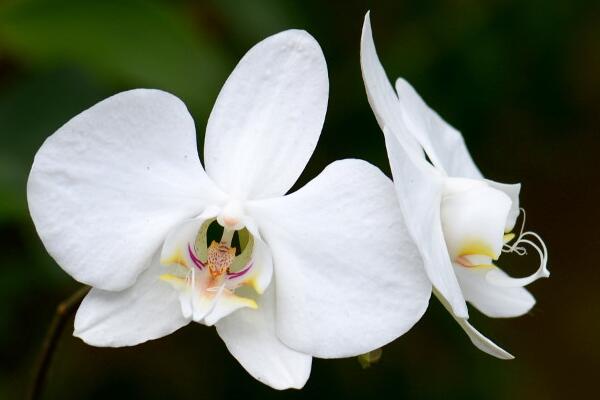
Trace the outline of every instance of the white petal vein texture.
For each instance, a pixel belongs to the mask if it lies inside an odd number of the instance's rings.
[[[197,215],[220,195],[202,168],[197,153],[194,123],[184,104],[174,96],[158,90],[137,89],[115,95],[95,105],[72,119],[46,140],[36,155],[29,178],[27,189],[29,208],[38,233],[50,254],[63,269],[79,281],[104,290],[121,290],[132,285],[153,254],[160,246],[170,228],[182,220]]]
[[[250,49],[237,65],[220,92],[209,119],[206,133],[204,153],[207,172],[223,190],[240,199],[255,199],[283,195],[291,188],[305,167],[318,141],[326,113],[328,94],[327,66],[322,51],[314,38],[304,31],[288,30],[267,38]]]
[[[358,355],[382,346],[406,332],[418,321],[426,309],[430,295],[431,286],[423,270],[420,257],[406,230],[397,202],[392,182],[375,167],[361,160],[345,160],[332,163],[321,174],[295,193],[282,198],[257,201],[247,206],[256,220],[262,235],[271,249],[275,268],[277,332],[283,342],[296,350],[322,358],[334,358]]]

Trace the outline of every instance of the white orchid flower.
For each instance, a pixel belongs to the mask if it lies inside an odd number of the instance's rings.
[[[522,287],[541,277],[548,277],[546,247],[538,235],[521,229],[517,236],[512,232],[519,214],[519,184],[502,184],[485,179],[475,165],[460,133],[444,121],[426,105],[413,88],[404,79],[398,79],[394,91],[377,56],[372,36],[368,12],[363,27],[361,45],[361,66],[369,101],[384,135],[399,202],[410,233],[419,248],[426,271],[434,287],[434,292],[479,349],[500,358],[508,359],[513,357],[481,334],[468,323],[467,301],[484,314],[491,317],[510,317],[519,316],[529,311],[535,303],[533,296]],[[534,249],[540,255],[540,265],[536,272],[526,278],[511,278],[493,263],[504,253],[526,254],[525,244]]]
[[[318,43],[305,31],[291,30],[269,37],[252,48],[242,59],[225,84],[210,115],[205,135],[204,158],[206,172],[198,159],[194,123],[183,102],[170,94],[156,90],[133,90],[110,97],[73,118],[45,141],[35,158],[28,183],[28,203],[37,230],[50,254],[67,273],[93,288],[81,304],[75,319],[75,335],[94,346],[128,346],[164,336],[193,321],[214,326],[231,353],[253,377],[275,388],[303,387],[310,373],[312,356],[327,358],[354,356],[378,348],[406,332],[424,313],[432,290],[414,245],[406,230],[391,181],[372,165],[360,160],[336,161],[302,189],[285,196],[303,170],[315,148],[324,120],[329,92],[326,63]],[[220,226],[221,240],[207,241],[211,227]]]

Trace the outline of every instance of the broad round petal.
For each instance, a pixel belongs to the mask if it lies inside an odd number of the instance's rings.
[[[194,123],[185,106],[179,99],[163,91],[138,89],[118,94],[95,105],[72,119],[46,140],[36,155],[29,178],[27,188],[29,208],[38,233],[50,254],[63,269],[79,281],[106,290],[121,290],[132,285],[161,243],[170,228],[181,220],[198,214],[220,194],[205,174],[198,159]]]
[[[482,176],[469,153],[461,133],[447,123],[434,111],[428,106],[414,89],[406,80],[399,78],[396,82],[396,91],[402,107],[403,118],[409,129],[418,139],[424,137],[428,139],[423,145],[434,164],[444,170],[450,176],[481,179]],[[436,152],[432,157],[431,151]]]
[[[267,291],[257,299],[258,310],[241,309],[217,322],[216,327],[218,333],[225,343],[229,351],[254,378],[276,389],[302,388],[310,375],[312,357],[289,348],[279,340],[275,332],[275,316],[274,293],[275,289],[272,284]]]
[[[497,358],[505,360],[514,359],[514,356],[501,348],[474,328],[465,318],[459,318],[453,315],[451,308],[447,301],[435,291],[433,292],[447,310],[451,313],[456,321],[465,332],[475,347],[484,352]]]
[[[431,286],[423,270],[419,255],[405,228],[391,181],[374,166],[359,160],[345,160],[332,163],[320,175],[298,191],[285,197],[254,202],[248,206],[272,252],[275,270],[274,274],[277,292],[277,332],[282,341],[296,350],[322,358],[346,357],[361,354],[382,346],[406,332],[419,320],[427,307]]]
[[[499,318],[506,317],[517,317],[529,312],[535,303],[535,299],[525,288],[519,287],[504,287],[495,285],[489,282],[486,278],[489,268],[467,268],[460,266],[455,266],[455,270],[466,300],[487,316]],[[503,271],[496,267],[490,267],[497,270],[498,274],[506,275]]]
[[[204,155],[207,172],[223,190],[239,198],[255,199],[281,195],[289,190],[302,172],[314,150],[321,132],[327,107],[328,91],[328,80],[326,63],[319,45],[308,33],[298,30],[288,30],[267,38],[256,45],[243,57],[222,88],[209,119],[206,133]]]
[[[164,272],[159,262],[158,253],[153,259],[151,266],[143,272],[133,286],[120,292],[114,292],[93,288],[83,301],[76,314],[74,335],[80,338],[89,345],[104,347],[117,347],[134,345],[165,336],[188,324],[190,319],[183,317],[180,305],[178,292],[171,287],[167,282],[160,280],[160,274]]]

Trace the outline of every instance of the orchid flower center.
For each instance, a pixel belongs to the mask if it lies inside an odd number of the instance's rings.
[[[246,229],[234,230],[223,227],[213,219],[204,222],[200,227],[195,236],[177,248],[184,248],[186,252],[178,251],[178,256],[161,260],[163,264],[171,269],[169,273],[161,275],[161,279],[169,283],[178,291],[183,315],[187,318],[210,325],[214,324],[221,318],[242,307],[258,308],[254,299],[240,296],[236,291],[243,286],[253,284],[253,272],[254,238]],[[221,231],[220,240],[211,240],[210,236],[215,234],[215,231]]]
[[[547,251],[544,243],[536,233],[524,230],[525,217],[524,209],[522,226],[518,236],[512,233],[514,222],[509,220],[509,214],[513,205],[509,196],[482,180],[459,178],[447,178],[442,198],[441,211],[442,227],[449,255],[456,266],[467,268],[490,268],[487,278],[490,282],[500,286],[524,286],[539,278],[549,275],[546,268],[547,258]],[[505,276],[494,268],[494,261],[497,261],[502,253],[528,254],[525,245],[529,246],[537,252],[540,258],[540,264],[537,271],[528,277],[515,279]]]

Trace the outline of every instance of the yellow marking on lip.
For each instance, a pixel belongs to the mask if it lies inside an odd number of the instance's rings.
[[[183,288],[187,288],[187,284],[186,279],[183,278],[175,275],[169,274],[161,274],[159,278],[164,281],[170,284],[174,287],[178,289]]]
[[[233,296],[232,302],[233,301],[246,306],[252,309],[257,309],[258,307],[257,303],[253,300],[248,298],[237,296]]]
[[[265,292],[263,288],[259,286],[257,279],[254,277],[250,277],[240,283],[243,285],[246,285],[252,287],[255,292],[260,295],[261,295]]]
[[[480,255],[489,257],[494,260],[498,260],[499,254],[495,254],[492,249],[489,245],[483,242],[479,241],[470,241],[462,246],[459,252],[458,256]]]
[[[187,268],[188,266],[187,261],[184,257],[183,253],[181,249],[177,249],[170,257],[166,258],[160,260],[160,263],[164,265],[172,265],[177,264]]]

